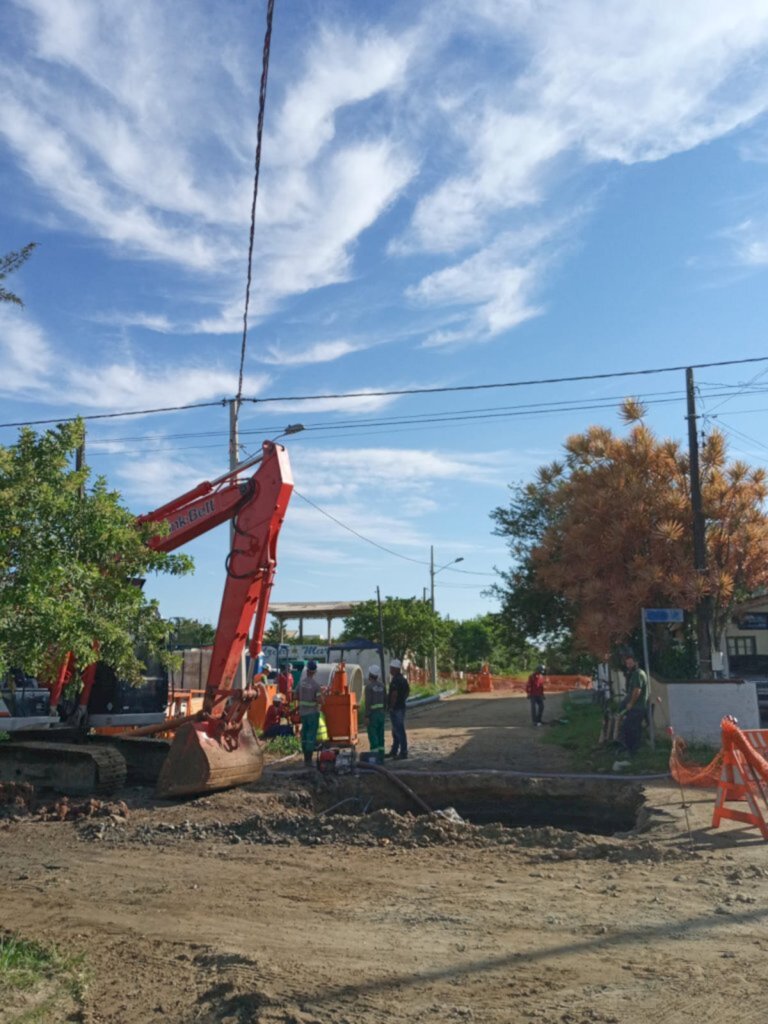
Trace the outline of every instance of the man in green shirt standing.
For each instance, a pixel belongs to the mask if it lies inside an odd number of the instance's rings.
[[[639,749],[641,742],[643,722],[647,715],[649,688],[647,675],[639,666],[631,653],[624,656],[626,687],[626,695],[622,705],[622,726],[621,733],[623,742],[629,754],[633,756]]]

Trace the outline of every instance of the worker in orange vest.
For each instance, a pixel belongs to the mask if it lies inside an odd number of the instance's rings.
[[[544,697],[545,665],[539,665],[534,673],[530,675],[526,684],[526,694],[530,701],[532,722],[535,728],[541,726],[544,707]]]

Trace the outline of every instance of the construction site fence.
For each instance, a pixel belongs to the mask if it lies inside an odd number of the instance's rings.
[[[524,693],[529,675],[520,675],[512,676],[487,673],[439,672],[438,677],[439,686],[444,689],[453,688],[472,691],[480,688],[478,684],[487,686],[486,680],[490,680],[490,689],[494,690]],[[545,679],[545,692],[560,693],[580,689],[586,690],[592,688],[592,678],[584,675],[547,675]],[[429,671],[412,665],[408,671],[410,685],[427,685],[431,680]]]
[[[500,676],[485,672],[467,676],[465,688],[467,692],[498,692],[525,693],[528,680],[528,676]],[[593,684],[590,677],[575,675],[554,675],[544,677],[544,693],[563,693],[578,690],[589,690]]]
[[[696,788],[718,788],[721,778],[724,754],[722,747],[707,765],[696,764],[689,760],[686,753],[686,743],[679,737],[674,737],[670,754],[669,769],[673,778],[682,786]],[[745,729],[740,731],[756,751],[764,758],[768,758],[768,730],[758,729]]]

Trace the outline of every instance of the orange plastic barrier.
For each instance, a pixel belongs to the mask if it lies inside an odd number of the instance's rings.
[[[484,664],[479,674],[475,675],[469,675],[467,679],[467,693],[478,692],[492,692],[494,688],[492,677],[490,673],[488,665]]]
[[[670,751],[669,768],[671,776],[681,785],[688,787],[701,788],[714,788],[719,785],[723,760],[723,753],[721,749],[707,766],[697,765],[683,760],[683,756],[686,746],[681,737],[675,737]]]
[[[721,722],[723,763],[713,815],[712,828],[718,827],[722,819],[738,821],[758,828],[764,839],[768,839],[768,824],[758,803],[758,798],[768,807],[768,761],[755,746],[751,738],[739,729],[734,719],[726,717]],[[725,806],[729,803],[747,803],[748,811]],[[760,730],[749,730],[749,732],[763,732]]]

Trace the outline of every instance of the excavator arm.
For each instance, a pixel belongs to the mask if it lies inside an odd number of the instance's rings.
[[[203,484],[140,521],[169,522],[169,532],[149,541],[156,549],[171,550],[229,519],[234,525],[234,541],[226,562],[226,579],[200,719],[180,726],[158,780],[158,795],[169,796],[198,793],[257,779],[261,773],[261,750],[245,717],[252,692],[232,688],[252,624],[251,653],[255,657],[260,651],[276,566],[277,540],[294,485],[286,450],[275,442],[264,442],[262,456],[245,464],[211,484]],[[240,483],[236,476],[258,460],[259,468],[251,478]]]

